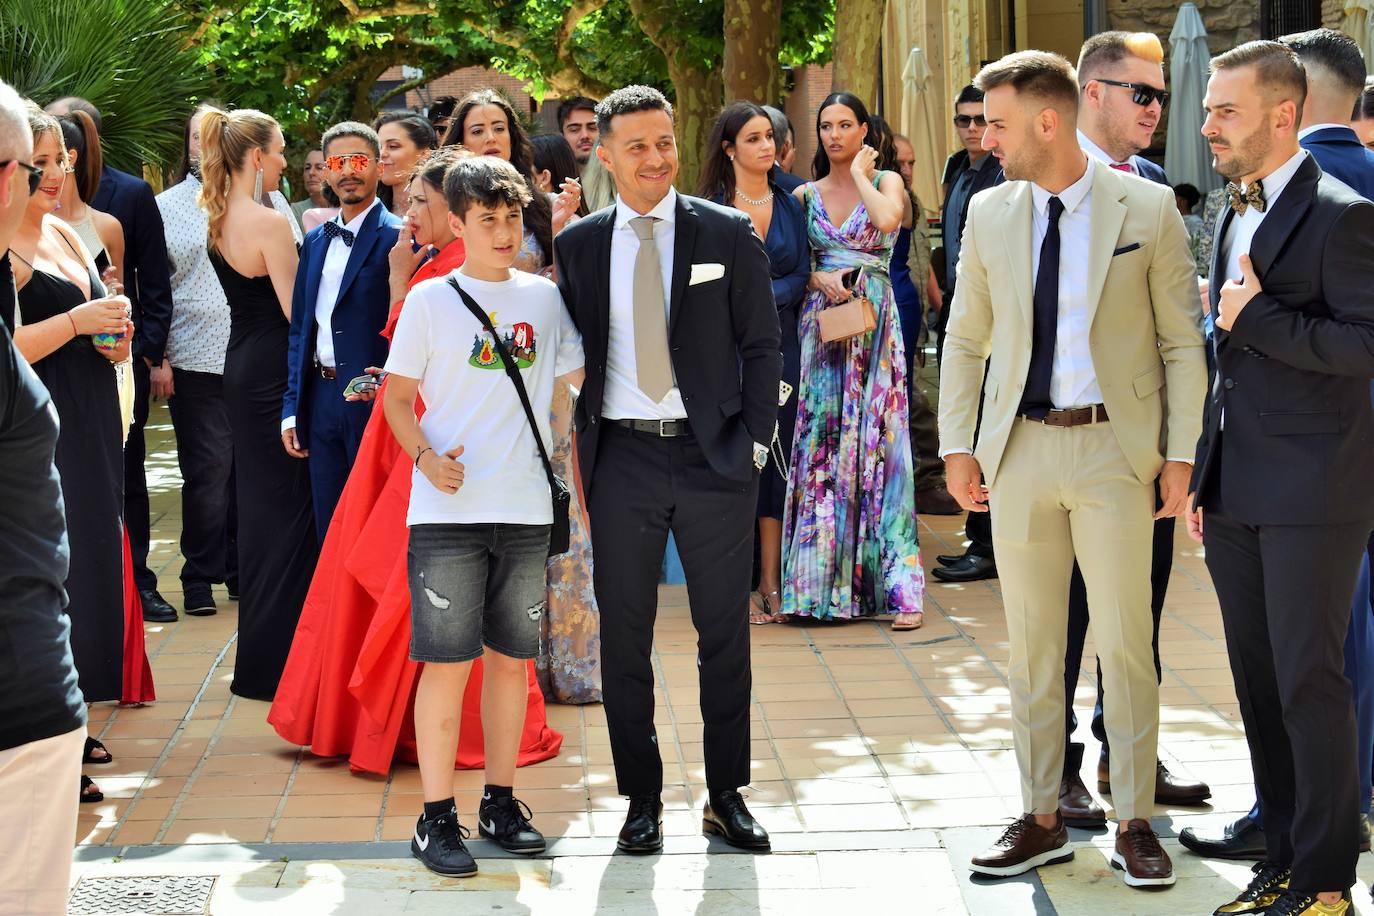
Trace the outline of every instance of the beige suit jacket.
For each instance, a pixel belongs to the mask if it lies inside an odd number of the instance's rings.
[[[1094,169],[1091,192],[1091,248],[1088,252],[1063,251],[1063,258],[1087,257],[1091,320],[1089,349],[1112,429],[1133,471],[1143,483],[1153,483],[1167,457],[1192,457],[1200,434],[1207,379],[1200,300],[1186,233],[1171,188],[1100,166]],[[973,449],[988,484],[992,485],[1021,401],[1032,353],[1033,241],[1031,183],[1014,180],[982,192],[971,200],[963,236],[956,289],[949,317],[941,367],[939,422],[942,455],[953,449]],[[983,416],[977,432],[980,390],[983,395]]]

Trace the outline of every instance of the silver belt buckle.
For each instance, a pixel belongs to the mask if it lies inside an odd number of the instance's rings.
[[[658,424],[659,422],[659,429],[658,434],[660,438],[666,438],[671,437],[665,430],[666,424],[677,421],[659,419]]]

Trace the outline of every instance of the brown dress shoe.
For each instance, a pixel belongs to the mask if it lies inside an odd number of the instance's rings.
[[[1199,805],[1211,797],[1209,785],[1199,781],[1189,781],[1173,775],[1162,761],[1157,761],[1155,798],[1156,804],[1178,806]],[[1107,760],[1103,759],[1098,763],[1098,790],[1105,795],[1111,795],[1110,774]]]
[[[1175,882],[1171,861],[1159,842],[1148,821],[1143,819],[1132,819],[1128,823],[1126,832],[1118,832],[1115,841],[1115,849],[1111,861],[1113,867],[1123,870],[1125,883],[1132,887],[1172,886]]]
[[[1105,826],[1106,822],[1105,813],[1090,794],[1078,773],[1074,772],[1066,775],[1061,782],[1058,802],[1060,815],[1066,825],[1081,828],[1095,828]]]
[[[971,870],[976,873],[996,877],[1008,877],[1018,875],[1040,866],[1071,860],[1074,855],[1062,818],[1058,818],[1055,828],[1040,827],[1032,814],[1026,814],[1009,825],[993,846],[971,860]]]

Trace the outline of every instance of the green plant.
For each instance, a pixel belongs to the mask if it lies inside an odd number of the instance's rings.
[[[205,95],[210,82],[194,51],[187,46],[195,25],[164,0],[0,0],[0,77],[41,106],[64,96],[80,96],[93,102],[103,115],[102,149],[109,164],[138,174],[145,163],[165,171],[180,157],[184,122],[195,99]]]

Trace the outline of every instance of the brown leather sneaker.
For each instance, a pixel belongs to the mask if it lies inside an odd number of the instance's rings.
[[[1123,870],[1125,883],[1132,887],[1168,886],[1175,883],[1171,860],[1160,844],[1148,821],[1143,819],[1133,819],[1128,822],[1125,833],[1118,832],[1115,842],[1115,850],[1111,860],[1112,866]]]
[[[976,873],[996,877],[1015,876],[1040,866],[1071,860],[1074,855],[1062,817],[1057,817],[1056,827],[1047,829],[1037,825],[1032,814],[1026,814],[1009,825],[993,846],[971,860],[971,870]]]
[[[1058,801],[1059,813],[1066,825],[1083,828],[1095,828],[1105,826],[1106,822],[1105,813],[1088,791],[1079,774],[1075,772],[1067,775],[1061,782]]]

